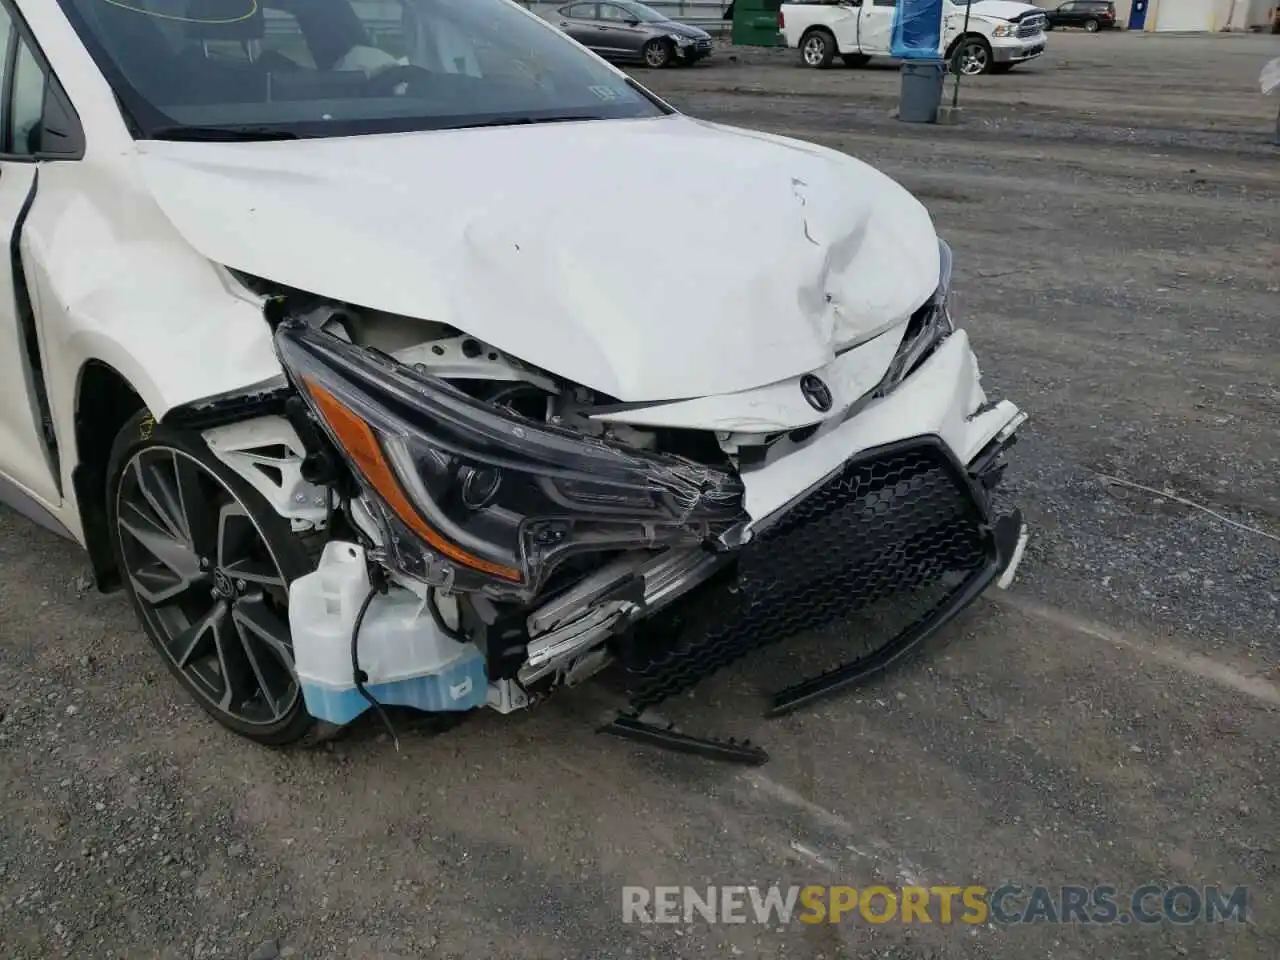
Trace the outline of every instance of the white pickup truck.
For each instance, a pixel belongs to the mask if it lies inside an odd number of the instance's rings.
[[[861,65],[874,56],[891,57],[891,37],[898,0],[803,0],[782,3],[778,22],[789,47],[801,50],[803,63],[814,68],[828,68],[838,55],[850,66]],[[965,28],[965,3],[943,0],[943,51],[952,68],[967,75],[1004,72],[1045,52],[1045,14],[1040,8],[1013,0],[975,0],[970,4],[968,24]]]

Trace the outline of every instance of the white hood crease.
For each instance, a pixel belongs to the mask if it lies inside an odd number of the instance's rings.
[[[630,403],[735,394],[830,365],[838,350],[869,339],[906,319],[935,290],[939,266],[936,236],[926,209],[899,185],[864,163],[825,148],[674,116],[654,120],[593,122],[246,144],[147,142],[140,145],[145,181],[173,224],[201,254],[221,264],[336,300],[453,326],[538,367]]]

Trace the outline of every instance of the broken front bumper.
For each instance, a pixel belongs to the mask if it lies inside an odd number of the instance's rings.
[[[860,454],[742,550],[735,570],[683,599],[671,612],[645,624],[647,637],[636,644],[625,663],[634,708],[643,710],[690,688],[704,677],[758,649],[812,630],[826,629],[876,604],[909,593],[927,597],[926,604],[902,630],[865,654],[775,693],[768,714],[776,716],[884,670],[970,604],[1019,558],[1026,531],[1019,511],[994,517],[984,488],[987,477],[971,475],[936,437],[921,437]]]
[[[682,61],[692,63],[705,59],[711,56],[713,49],[712,40],[697,40],[692,43],[682,46],[678,46],[676,50],[677,57]]]
[[[1006,586],[1021,558],[1027,531],[1018,510],[998,516],[990,496],[1003,470],[1002,454],[1026,416],[1010,403],[989,403],[981,390],[975,360],[962,330],[948,339],[901,388],[856,413],[852,418],[745,480],[751,515],[761,517],[734,565],[645,623],[621,655],[634,710],[644,711],[753,651],[808,632],[839,626],[853,616],[887,605],[903,610],[906,622],[854,656],[773,694],[770,715],[780,714],[884,670],[961,611],[997,579]],[[797,491],[798,475],[822,480]]]

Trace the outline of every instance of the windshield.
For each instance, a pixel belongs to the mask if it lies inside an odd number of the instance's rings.
[[[138,137],[190,137],[218,139],[329,136],[516,123],[659,116],[667,111],[635,85],[508,0],[58,0],[112,85]]]
[[[652,23],[665,22],[670,18],[640,3],[628,2],[622,2],[617,4],[633,16],[637,21]]]

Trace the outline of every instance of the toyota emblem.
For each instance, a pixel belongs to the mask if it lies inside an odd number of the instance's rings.
[[[826,384],[819,378],[811,374],[806,374],[801,378],[800,385],[801,391],[807,401],[816,411],[825,413],[831,409],[833,400],[830,390]]]
[[[215,570],[213,577],[213,588],[214,592],[217,596],[225,599],[235,596],[235,589],[229,576],[223,570]]]

